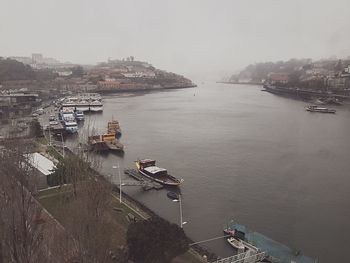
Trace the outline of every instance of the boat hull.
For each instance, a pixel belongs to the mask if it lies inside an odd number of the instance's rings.
[[[90,106],[90,111],[93,112],[99,112],[103,111],[103,106]]]
[[[234,238],[235,237],[231,237],[227,239],[227,241],[230,245],[236,249],[237,249],[237,252],[240,253],[244,252],[245,248],[244,244],[239,240]]]
[[[154,181],[164,185],[171,186],[178,186],[182,183],[180,182],[172,182],[174,183],[170,182],[166,182],[162,180],[160,180],[149,175],[140,169],[138,169],[139,172],[146,177],[152,180],[154,180]]]
[[[83,106],[77,105],[76,108],[76,110],[84,112],[89,111],[89,106]]]
[[[336,110],[328,109],[311,109],[307,108],[306,110],[310,112],[325,113],[335,114],[336,112]]]

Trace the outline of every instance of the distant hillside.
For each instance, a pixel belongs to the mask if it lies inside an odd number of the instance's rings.
[[[256,83],[260,83],[268,78],[270,73],[283,74],[289,75],[290,80],[296,79],[301,80],[305,80],[311,77],[328,77],[344,72],[345,68],[350,65],[350,58],[344,59],[326,59],[315,61],[310,60],[312,59],[293,59],[286,61],[270,62],[258,63],[249,65],[238,74],[235,74],[230,77],[228,81],[231,82],[239,82],[243,83],[247,82]]]
[[[35,74],[33,70],[29,65],[25,65],[22,63],[15,60],[9,59],[4,59],[0,58],[0,84],[4,81],[13,80],[32,80],[36,78]]]
[[[229,80],[233,82],[260,82],[267,79],[269,73],[273,72],[276,73],[288,73],[290,74],[306,66],[311,64],[311,59],[292,59],[285,62],[284,61],[274,62],[266,62],[262,63],[252,64],[248,66],[238,74],[232,75]]]

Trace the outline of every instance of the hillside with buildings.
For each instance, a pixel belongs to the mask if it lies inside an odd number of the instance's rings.
[[[143,91],[191,87],[195,86],[192,81],[180,75],[162,70],[156,68],[147,62],[137,61],[132,56],[124,59],[116,60],[111,60],[93,65],[80,65],[67,62],[63,63],[53,58],[47,58],[40,54],[32,54],[32,57],[0,57],[0,120],[27,115],[36,107],[41,103],[61,96],[65,94],[88,92],[106,93]]]
[[[62,63],[55,59],[51,58],[46,58],[41,54],[32,54],[32,57],[13,57],[3,58],[0,62],[0,89],[4,92],[12,92],[20,90],[39,91],[43,93],[48,92],[52,95],[52,92],[68,91],[75,92],[90,91],[103,93],[112,92],[146,90],[194,87],[192,81],[180,75],[162,70],[156,68],[149,63],[135,60],[133,56],[128,57],[120,60],[111,60],[93,65],[79,65],[66,62]],[[13,69],[12,64],[16,64],[18,69]],[[6,69],[1,68],[2,63]]]
[[[297,88],[314,90],[344,94],[348,94],[350,87],[350,58],[345,59],[328,59],[313,61],[310,59],[293,59],[286,61],[259,63],[247,66],[246,68],[237,74],[231,76],[228,82],[241,83],[263,83],[281,87]]]

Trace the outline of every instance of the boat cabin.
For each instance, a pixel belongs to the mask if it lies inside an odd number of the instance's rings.
[[[149,174],[155,177],[159,177],[168,175],[167,174],[167,170],[166,169],[155,166],[148,166],[150,167],[146,167],[142,169],[147,172]]]
[[[115,128],[115,130],[120,128],[119,123],[119,122],[115,120],[111,120],[113,121],[108,122],[108,130],[111,130],[109,129],[114,130]]]
[[[156,162],[155,160],[147,159],[142,159],[144,160],[139,160],[140,169],[145,169],[147,167],[154,167]]]

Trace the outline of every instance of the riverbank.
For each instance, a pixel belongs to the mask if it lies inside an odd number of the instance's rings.
[[[298,88],[290,87],[280,87],[268,85],[264,85],[264,90],[271,93],[275,94],[284,95],[289,95],[294,97],[298,97],[306,99],[319,98],[335,98],[345,100],[350,100],[350,95],[345,94],[341,94],[330,92],[319,90],[307,90]]]
[[[260,82],[240,82],[224,81],[218,81],[215,83],[228,84],[232,84],[247,85],[262,85],[262,83]]]
[[[198,86],[195,84],[191,84],[189,85],[173,85],[165,86],[153,87],[151,88],[147,86],[147,87],[130,88],[126,88],[106,89],[99,89],[93,90],[90,92],[93,92],[98,93],[102,95],[118,93],[138,92],[148,92],[166,90],[176,89],[180,89],[193,88]]]
[[[118,223],[123,227],[122,231],[116,234],[125,236],[127,228],[130,222],[124,219],[129,216],[130,212],[137,218],[140,220],[146,220],[149,218],[160,218],[167,221],[167,220],[161,217],[155,212],[149,208],[141,202],[135,199],[123,191],[122,192],[122,202],[120,202],[119,197],[119,187],[111,182],[113,184],[112,193],[113,198],[119,202],[113,204],[113,207],[111,207],[114,211],[118,210],[121,205],[121,211],[128,211],[125,213],[121,213],[122,220],[117,219]],[[174,259],[173,263],[182,262],[194,263],[207,262],[204,257],[210,261],[214,261],[218,258],[215,254],[205,249],[198,245],[193,245],[188,252]],[[57,213],[59,210],[57,205],[55,199],[49,200],[56,195],[61,195],[60,189],[56,188],[41,191],[41,197],[38,199],[43,199],[42,203],[47,210],[53,213],[55,217],[59,216]],[[65,147],[65,154],[74,155],[76,154],[73,151],[67,147]],[[62,148],[58,146],[55,151],[62,156],[61,152]],[[97,171],[93,170],[97,177],[105,177]],[[126,245],[125,242],[125,237],[120,240],[122,245]],[[188,237],[188,243],[191,244],[195,242]],[[48,195],[47,191],[51,192]]]

